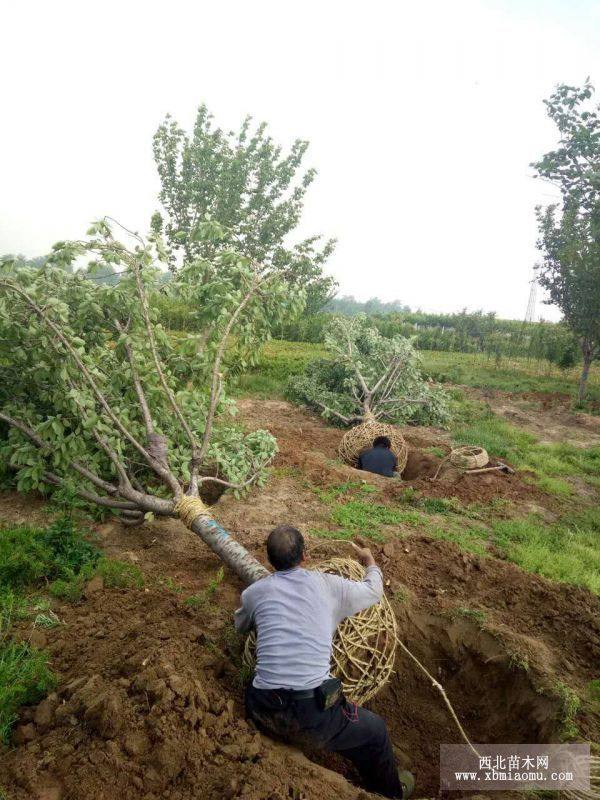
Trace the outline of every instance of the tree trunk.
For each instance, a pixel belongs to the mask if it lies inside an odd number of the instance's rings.
[[[584,402],[587,390],[587,383],[591,364],[593,359],[594,351],[593,345],[588,340],[584,339],[581,344],[583,357],[583,366],[579,384],[578,398],[580,405]]]
[[[261,564],[238,542],[234,539],[214,520],[205,516],[198,516],[193,522],[191,528],[208,546],[245,584],[249,585],[270,574],[268,570]]]

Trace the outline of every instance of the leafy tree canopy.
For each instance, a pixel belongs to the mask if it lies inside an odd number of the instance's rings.
[[[279,271],[290,281],[308,288],[308,310],[315,311],[327,302],[335,287],[335,280],[322,275],[322,267],[334,248],[335,240],[323,241],[321,235],[313,235],[293,244],[291,236],[301,220],[306,192],[317,174],[313,168],[301,172],[308,141],[296,140],[287,154],[268,134],[266,122],[254,127],[250,117],[245,118],[238,132],[225,131],[213,125],[213,118],[203,104],[199,109],[192,133],[188,134],[168,115],[154,136],[154,154],[161,184],[160,198],[164,211],[164,218],[159,212],[153,216],[153,228],[164,233],[174,253],[182,252],[188,262],[198,257],[209,259],[222,250],[233,247],[267,268]],[[198,225],[214,220],[228,235],[222,238],[204,236]]]
[[[127,244],[115,237],[110,222],[103,220],[91,226],[86,240],[57,243],[42,270],[15,269],[9,261],[0,272],[0,462],[14,475],[19,491],[56,487],[122,515],[127,522],[140,522],[147,513],[175,515],[176,500],[185,492],[196,497],[205,483],[215,482],[238,490],[260,480],[277,447],[272,436],[263,430],[245,434],[234,424],[235,404],[225,394],[227,372],[247,350],[269,336],[271,324],[298,310],[304,299],[275,273],[258,272],[251,260],[232,251],[220,251],[209,264],[199,258],[182,268],[168,285],[160,282],[160,266],[168,258],[160,238],[153,234],[146,240],[126,233]],[[172,337],[160,325],[148,297],[160,290],[193,303],[202,322],[201,333]],[[121,273],[118,284],[92,282],[86,276],[87,270],[114,268]],[[70,273],[65,268],[75,264],[86,267]]]
[[[553,183],[561,190],[562,202],[536,209],[540,234],[538,244],[544,259],[537,266],[539,283],[549,292],[549,302],[557,305],[562,311],[567,323],[580,340],[583,362],[579,391],[579,401],[584,401],[590,365],[600,352],[600,106],[590,104],[593,88],[588,81],[582,88],[560,85],[546,102],[549,117],[556,123],[560,135],[559,146],[533,165],[537,175]]]
[[[347,425],[373,418],[384,421],[423,424],[444,424],[450,416],[445,392],[422,378],[419,367],[419,357],[410,340],[401,336],[383,337],[364,314],[353,317],[333,317],[325,332],[325,345],[332,358],[311,363],[304,374],[292,378],[288,387],[288,393],[291,398],[319,410],[325,418]]]

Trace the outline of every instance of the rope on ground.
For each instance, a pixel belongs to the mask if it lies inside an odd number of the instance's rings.
[[[174,510],[186,526],[190,529],[194,521],[199,516],[211,517],[208,509],[201,499],[197,497],[191,497],[183,494],[174,506]]]

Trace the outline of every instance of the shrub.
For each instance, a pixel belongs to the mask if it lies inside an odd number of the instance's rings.
[[[94,566],[99,557],[99,550],[85,538],[83,532],[76,527],[72,519],[64,515],[45,529],[28,526],[16,526],[5,529],[0,537],[0,585],[17,589],[32,585],[37,585],[44,579],[50,581],[62,578],[70,579],[88,565]]]

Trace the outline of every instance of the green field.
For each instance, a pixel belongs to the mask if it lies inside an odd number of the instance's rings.
[[[484,389],[495,389],[517,393],[536,392],[559,393],[575,397],[580,370],[576,368],[563,371],[543,361],[523,358],[502,359],[498,364],[485,354],[433,351],[421,351],[424,372],[436,381]],[[258,365],[239,379],[237,390],[239,394],[252,394],[265,397],[282,394],[289,375],[297,374],[313,359],[326,357],[327,353],[322,345],[318,344],[273,340],[263,346]],[[594,365],[590,373],[588,388],[589,399],[593,402],[600,402],[600,366]]]

